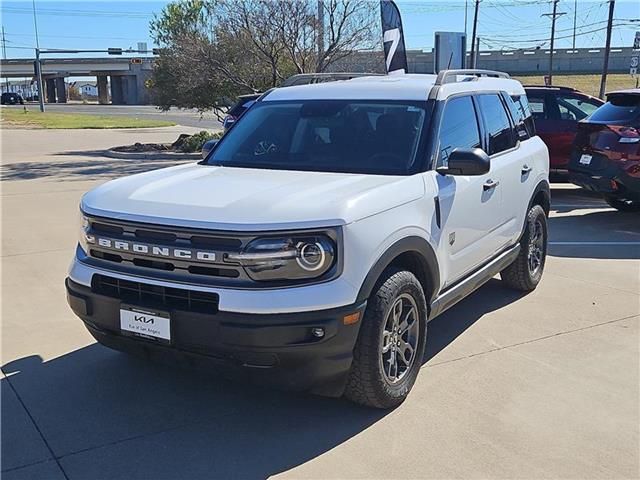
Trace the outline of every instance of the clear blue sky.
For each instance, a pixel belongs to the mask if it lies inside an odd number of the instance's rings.
[[[148,34],[149,21],[167,2],[159,1],[53,1],[36,0],[40,48],[105,49],[109,47],[135,48],[138,42],[147,42],[150,49],[154,45]],[[478,35],[485,41],[481,49],[522,48],[547,45],[544,40],[549,36],[550,20],[540,14],[552,11],[549,0],[481,0]],[[465,0],[398,0],[403,18],[407,48],[432,49],[434,31],[464,31]],[[7,53],[8,58],[32,57],[35,43],[32,1],[1,1],[2,24],[5,28]],[[604,45],[608,4],[602,0],[577,0],[577,47],[600,47]],[[640,29],[640,2],[636,0],[617,0],[615,14],[616,21],[612,39],[613,46],[631,46],[635,32]],[[572,42],[575,0],[560,0],[558,11],[567,13],[557,21],[557,44],[559,48],[571,48]],[[470,39],[473,11],[473,0],[468,0],[468,33]]]

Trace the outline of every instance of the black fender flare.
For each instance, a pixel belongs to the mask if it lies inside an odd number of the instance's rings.
[[[430,291],[424,291],[428,307],[437,293],[440,286],[440,274],[436,254],[428,241],[423,238],[416,236],[410,236],[402,239],[391,245],[380,257],[374,264],[369,271],[358,293],[357,302],[365,301],[369,298],[378,280],[386,268],[390,266],[397,257],[405,253],[416,253],[420,259],[421,263],[420,268],[424,275]]]
[[[549,216],[549,212],[551,203],[551,199],[550,186],[548,180],[541,180],[536,186],[533,192],[529,201],[527,209],[527,213],[523,222],[521,229],[521,233],[518,241],[521,241],[523,235],[525,231],[527,214],[533,206],[536,197],[542,192],[544,196],[546,204],[541,205],[543,208],[547,217]]]
[[[546,180],[541,180],[536,186],[531,196],[528,207],[528,211],[533,206],[534,200],[540,192],[543,192],[545,199],[547,203],[546,205],[542,205],[548,217],[551,200],[551,195],[549,182]]]

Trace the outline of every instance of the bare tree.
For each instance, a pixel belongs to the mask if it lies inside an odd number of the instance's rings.
[[[167,108],[171,106],[193,107],[205,110],[216,106],[241,93],[260,91],[278,85],[292,74],[322,72],[356,54],[357,50],[379,47],[379,29],[377,19],[377,3],[369,0],[326,0],[322,2],[324,22],[321,29],[318,18],[316,0],[187,0],[169,4],[151,24],[152,35],[162,48],[152,81],[160,107]],[[318,52],[318,35],[324,31],[322,44],[324,48]]]

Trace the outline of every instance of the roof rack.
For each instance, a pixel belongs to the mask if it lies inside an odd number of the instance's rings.
[[[467,76],[501,78],[510,78],[509,74],[502,72],[489,70],[471,69],[459,69],[457,70],[443,70],[439,72],[436,80],[435,85],[438,86],[448,83],[455,83],[455,77],[461,75]]]

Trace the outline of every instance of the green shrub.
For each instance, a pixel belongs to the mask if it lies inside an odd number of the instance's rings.
[[[213,132],[201,131],[183,139],[179,147],[181,151],[186,153],[197,152],[201,151],[204,144],[206,142],[213,139],[217,139],[222,136],[222,132]]]

